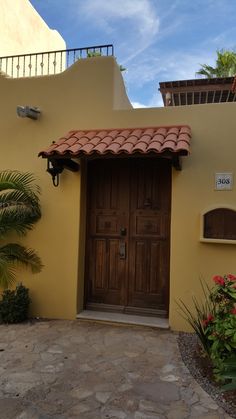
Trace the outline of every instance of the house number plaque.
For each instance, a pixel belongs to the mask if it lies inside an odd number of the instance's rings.
[[[231,173],[215,173],[215,190],[232,190],[233,186],[233,174]]]

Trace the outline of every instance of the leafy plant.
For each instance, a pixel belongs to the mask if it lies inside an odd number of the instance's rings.
[[[89,51],[88,49],[87,54],[87,58],[97,57],[102,56],[102,53],[99,51]]]
[[[123,72],[127,70],[123,65],[119,65],[119,68],[121,72]]]
[[[30,301],[29,294],[29,290],[22,285],[18,285],[15,290],[4,290],[2,294],[2,299],[0,302],[0,322],[7,323],[18,323],[27,320]]]
[[[218,275],[213,278],[215,285],[210,294],[210,298],[216,305],[217,309],[215,313],[215,317],[211,323],[212,324],[207,325],[205,332],[211,344],[211,358],[213,362],[215,375],[218,380],[222,380],[222,373],[224,370],[224,365],[227,360],[236,350],[236,310],[235,306],[236,300],[236,276],[229,274],[223,277]]]
[[[20,235],[25,235],[27,231],[32,229],[35,223],[40,219],[41,215],[39,200],[39,196],[40,190],[38,186],[34,184],[35,179],[31,173],[23,173],[16,171],[2,171],[0,174],[0,239],[5,242],[0,247],[0,287],[7,288],[12,285],[15,280],[17,264],[20,264],[31,268],[32,272],[39,272],[42,268],[41,260],[35,251],[17,243],[11,243],[5,244],[8,233],[14,232]]]
[[[223,379],[230,380],[230,382],[226,384],[222,387],[222,390],[225,391],[236,390],[236,354],[234,354],[234,355],[228,358],[224,363],[224,370],[222,373],[222,377]]]
[[[102,55],[101,51],[97,50],[93,51],[88,50],[87,53],[87,58],[98,57],[102,56]],[[121,72],[123,72],[127,70],[124,66],[120,65],[119,64],[119,68]]]

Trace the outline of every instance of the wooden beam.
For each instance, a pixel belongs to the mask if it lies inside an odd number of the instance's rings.
[[[162,94],[164,94],[168,92],[173,93],[191,92],[206,91],[225,91],[230,90],[231,92],[232,84],[226,83],[228,84],[215,84],[201,85],[189,86],[169,87],[161,88],[159,89]]]
[[[172,164],[175,169],[179,171],[183,170],[182,169],[182,166],[180,156],[178,155],[176,155],[172,157]]]

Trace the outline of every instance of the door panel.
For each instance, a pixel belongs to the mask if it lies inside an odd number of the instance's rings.
[[[131,169],[130,194],[130,226],[129,249],[129,289],[128,306],[161,311],[163,315],[167,315],[168,299],[169,268],[170,204],[171,168],[167,161],[160,160],[143,160],[132,162]],[[142,288],[139,287],[142,282]]]
[[[111,159],[109,160],[97,160],[88,164],[88,207],[86,280],[87,286],[87,294],[86,299],[88,304],[97,303],[104,305],[123,307],[123,311],[156,311],[160,314],[167,315],[168,299],[169,273],[170,200],[171,186],[171,167],[168,161],[153,159]]]
[[[110,160],[100,160],[90,163],[88,169],[88,202],[87,263],[86,283],[88,280],[88,290],[87,301],[91,303],[100,303],[113,305],[123,305],[126,270],[126,260],[119,257],[120,242],[125,240],[120,235],[121,228],[128,225],[128,211],[129,201],[127,185],[127,163]]]

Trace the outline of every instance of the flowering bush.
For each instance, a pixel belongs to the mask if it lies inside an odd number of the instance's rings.
[[[193,299],[196,314],[192,314],[185,304],[181,301],[179,305],[185,318],[193,328],[198,335],[204,351],[212,360],[215,376],[217,380],[221,380],[223,377],[226,378],[225,373],[228,360],[236,356],[236,275],[228,274],[223,276],[214,276],[213,280],[215,284],[212,289],[203,286],[205,302],[200,304],[196,299]]]
[[[224,369],[225,362],[230,356],[236,352],[236,276],[229,274],[222,276],[214,276],[212,280],[216,283],[209,295],[210,300],[215,304],[214,315],[210,313],[207,318],[202,321],[206,338],[210,341],[210,356],[213,363],[215,375],[217,379],[220,379]]]

